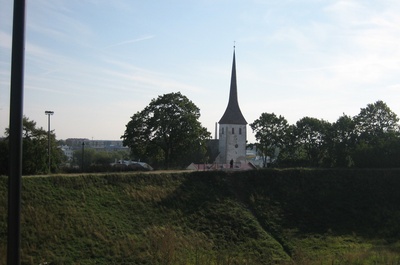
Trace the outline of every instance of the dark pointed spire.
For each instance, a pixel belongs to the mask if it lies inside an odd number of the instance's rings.
[[[235,54],[235,47],[234,45],[233,58],[232,70],[231,77],[230,92],[228,105],[223,116],[222,117],[219,122],[219,124],[247,124],[247,123],[244,117],[241,112],[238,102],[237,91],[236,73]]]

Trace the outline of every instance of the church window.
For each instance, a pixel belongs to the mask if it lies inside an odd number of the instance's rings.
[[[222,128],[222,134],[224,134],[224,128]]]
[[[242,128],[239,128],[239,135],[243,134],[242,133]]]
[[[234,134],[234,128],[232,128],[232,134]]]

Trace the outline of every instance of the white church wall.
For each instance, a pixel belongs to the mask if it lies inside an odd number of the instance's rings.
[[[247,134],[246,129],[246,125],[226,124],[220,124],[219,133],[219,137],[220,163],[227,164],[232,160],[235,162],[241,162],[246,160],[246,140]]]

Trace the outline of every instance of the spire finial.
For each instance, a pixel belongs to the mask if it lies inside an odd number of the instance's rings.
[[[234,46],[233,47],[235,51],[235,47],[236,41],[234,41]]]

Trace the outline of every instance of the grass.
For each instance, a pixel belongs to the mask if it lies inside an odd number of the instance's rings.
[[[229,173],[225,172],[169,172],[140,174],[136,173],[41,176],[23,178],[21,222],[21,254],[22,264],[230,264],[330,264],[400,264],[400,247],[399,232],[400,216],[398,170],[376,171],[295,170],[267,170]],[[0,264],[6,264],[7,177],[0,177]]]

